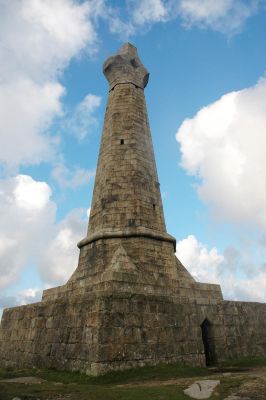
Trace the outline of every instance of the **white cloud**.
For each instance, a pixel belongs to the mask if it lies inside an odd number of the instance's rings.
[[[192,235],[190,235],[185,239],[177,242],[176,249],[176,255],[186,267],[188,267],[190,272],[194,277],[198,281],[212,283],[218,283],[217,276],[217,269],[224,260],[223,256],[219,254],[216,248],[209,250]]]
[[[228,288],[228,295],[235,300],[241,300],[245,299],[251,301],[266,302],[266,272],[264,271],[252,278],[243,280],[237,280],[231,281],[231,285],[230,292]]]
[[[266,136],[266,116],[265,112],[266,96],[266,79],[262,77],[254,87],[226,94],[217,101],[200,110],[194,117],[183,122],[177,133],[177,139],[181,146],[182,165],[188,173],[197,176],[200,182],[198,192],[201,199],[210,205],[215,217],[234,223],[252,226],[264,230],[266,229],[266,188],[265,184],[266,178],[265,158]]]
[[[206,281],[209,275],[222,284],[226,298],[265,301],[266,285],[265,243],[266,225],[266,188],[265,184],[266,178],[265,157],[264,150],[266,146],[266,116],[265,112],[266,96],[266,78],[261,78],[255,86],[235,92],[228,93],[215,102],[201,109],[193,118],[187,119],[183,122],[177,133],[177,140],[181,145],[182,165],[188,173],[198,178],[197,190],[200,198],[210,207],[212,217],[217,221],[229,223],[230,227],[239,228],[234,230],[235,237],[239,239],[239,249],[232,247],[225,250],[222,260],[216,265],[211,256],[213,251],[206,250],[206,246],[200,244],[195,240],[184,239],[188,249],[187,264],[192,266],[192,273],[195,273],[194,264],[198,270],[197,274],[202,274],[201,279],[206,275]],[[202,253],[207,255],[206,267],[202,267]],[[181,242],[181,249],[185,256],[185,244]],[[207,268],[208,260],[213,267]]]
[[[110,16],[106,15],[106,19],[109,25],[109,29],[111,33],[119,35],[123,41],[129,40],[127,39],[132,36],[136,34],[136,28],[132,22],[133,21],[127,20],[123,20],[116,12],[112,13],[111,11]]]
[[[23,77],[17,77],[11,82],[0,83],[0,163],[12,168],[20,164],[26,164],[37,163],[44,159],[48,159],[52,153],[52,147],[57,141],[45,133],[49,127],[54,117],[61,115],[61,106],[60,99],[64,92],[64,88],[58,83],[54,82],[50,82],[42,84],[36,84],[30,79]]]
[[[63,128],[66,129],[69,133],[74,135],[80,140],[84,139],[90,132],[98,126],[98,122],[95,116],[93,115],[101,103],[101,97],[93,94],[88,94],[76,107],[73,112],[73,113],[68,116],[63,123]]]
[[[195,26],[202,29],[210,28],[210,29],[224,33],[228,35],[232,35],[239,32],[248,18],[255,14],[258,10],[261,3],[259,0],[204,0],[137,0],[138,1],[128,0],[127,2],[129,10],[129,22],[131,25],[131,34],[136,32],[140,26],[148,26],[157,22],[166,22],[180,17],[181,22],[185,28],[191,28]]]
[[[14,178],[15,182],[15,187],[13,191],[14,197],[14,205],[19,208],[32,212],[42,210],[48,203],[51,196],[51,191],[49,186],[44,182],[37,182],[33,180],[30,176],[24,175],[19,175]]]
[[[52,176],[55,181],[63,188],[68,188],[75,189],[80,186],[82,186],[86,184],[94,177],[96,171],[92,171],[84,169],[77,167],[72,168],[71,170],[68,168],[62,163],[56,165],[52,171]]]
[[[47,132],[54,118],[62,114],[61,98],[65,90],[58,80],[61,73],[73,57],[78,56],[82,50],[93,52],[97,41],[97,36],[93,24],[95,12],[92,2],[77,3],[71,0],[16,0],[7,2],[1,2],[0,25],[1,46],[0,51],[1,62],[0,69],[0,162],[9,168],[18,165],[36,163],[51,157],[56,141]]]
[[[201,28],[209,28],[228,34],[233,34],[239,32],[246,20],[256,12],[259,2],[256,0],[245,1],[241,0],[180,0],[178,3],[178,8],[179,14],[182,19],[185,26],[188,27],[197,26]]]
[[[224,252],[224,254],[220,254],[216,248],[208,249],[207,246],[199,242],[195,236],[189,235],[188,237],[178,242],[177,245],[176,255],[194,277],[197,281],[204,282],[221,284],[223,294],[225,299],[248,301],[253,301],[266,302],[266,269],[265,265],[258,265],[252,264],[247,267],[245,257],[233,247],[227,248]],[[253,269],[251,274],[248,267]]]
[[[29,262],[34,262],[45,284],[62,284],[69,278],[77,263],[78,251],[76,244],[84,235],[86,228],[86,210],[75,210],[59,223],[56,222],[56,205],[51,199],[51,189],[47,183],[33,180],[30,176],[18,175],[18,176],[0,181],[0,278],[0,289],[6,288],[16,281]]]
[[[17,280],[22,269],[32,256],[33,257],[38,249],[38,245],[42,240],[43,234],[49,230],[55,219],[56,207],[54,203],[50,200],[51,192],[50,188],[46,183],[34,181],[30,176],[22,175],[15,177],[0,181],[0,247],[0,288],[6,287]]]
[[[5,308],[6,308],[18,306],[36,302],[41,300],[42,294],[42,290],[38,288],[29,288],[20,292],[15,296],[1,295],[0,298],[0,322],[1,320],[2,313]]]
[[[36,302],[41,300],[42,294],[42,290],[38,288],[28,288],[19,292],[17,296],[18,301],[17,299],[18,304],[23,305]]]
[[[57,73],[62,71],[68,63],[70,59],[86,47],[89,51],[93,51],[95,47],[95,43],[97,39],[95,30],[89,18],[93,11],[88,2],[80,4],[70,0],[58,0],[55,2],[51,0],[15,0],[11,2],[2,3],[1,16],[1,36],[4,41],[2,48],[3,53],[6,57],[5,62],[1,66],[1,75],[8,80],[10,75],[15,76],[22,74],[25,76],[31,76],[35,82],[50,79],[57,77]]]
[[[117,5],[116,7],[111,6],[109,1],[104,0],[90,0],[90,6],[93,10],[96,20],[101,20],[107,23],[109,30],[112,34],[116,34],[120,35],[124,42],[129,36],[134,35],[135,31],[131,20],[124,20],[121,14],[124,12],[125,6],[122,2],[122,6]]]
[[[134,1],[135,0],[128,2],[131,9],[131,13],[132,19],[134,24],[140,25],[144,25],[145,23],[149,24],[166,20],[167,16],[167,9],[164,3],[160,0],[148,0]]]
[[[43,246],[39,254],[38,263],[41,280],[50,286],[54,286],[56,284],[61,284],[66,282],[77,267],[78,257],[79,251],[76,244],[85,236],[86,227],[85,210],[81,209],[79,210],[74,210],[59,224],[55,226],[54,231],[46,244],[46,247]]]

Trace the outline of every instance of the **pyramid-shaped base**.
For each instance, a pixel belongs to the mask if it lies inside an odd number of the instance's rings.
[[[77,370],[96,375],[111,370],[128,368],[133,366],[152,365],[163,362],[178,362],[194,365],[201,365],[232,357],[266,355],[265,322],[266,304],[223,301],[219,285],[200,284],[194,280],[175,257],[171,243],[141,238],[97,241],[82,248],[79,266],[69,282],[64,286],[45,291],[42,302],[4,310],[0,332],[0,365],[18,367],[50,367],[69,370]],[[143,245],[146,251],[140,263],[131,256],[137,248],[139,254],[143,254],[140,250]],[[163,259],[165,267],[157,270]],[[105,256],[109,257],[108,264],[104,266]],[[147,260],[151,263],[149,272]]]

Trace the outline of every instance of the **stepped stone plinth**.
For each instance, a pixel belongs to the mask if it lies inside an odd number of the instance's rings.
[[[54,367],[60,369],[78,370],[95,375],[111,370],[164,362],[178,362],[196,365],[211,364],[228,357],[266,355],[265,304],[224,301],[219,285],[196,282],[175,255],[175,240],[166,230],[159,184],[145,101],[144,90],[148,82],[149,74],[141,62],[135,47],[128,43],[104,63],[103,71],[109,83],[109,92],[98,162],[87,236],[78,243],[80,254],[77,268],[65,285],[43,291],[42,301],[34,304],[6,309],[3,314],[0,331],[0,366],[29,367]]]

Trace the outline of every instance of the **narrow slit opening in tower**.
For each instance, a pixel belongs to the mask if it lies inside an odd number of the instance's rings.
[[[120,142],[121,145],[125,144],[124,143],[124,139],[121,139]]]
[[[213,327],[210,321],[206,318],[202,323],[201,325],[202,339],[204,347],[206,366],[213,366],[217,364],[217,361],[215,351],[215,347],[214,332]]]
[[[154,203],[153,205],[153,210],[157,209],[156,208],[156,205]]]

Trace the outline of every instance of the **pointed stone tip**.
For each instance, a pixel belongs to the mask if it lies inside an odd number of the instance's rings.
[[[124,54],[131,53],[135,55],[137,55],[137,48],[132,44],[128,42],[126,42],[126,44],[125,42],[119,50],[118,49],[118,54]]]
[[[103,72],[109,82],[110,88],[111,89],[119,83],[131,83],[140,88],[144,89],[148,82],[149,74],[141,62],[138,55],[137,48],[133,45],[131,43],[127,42],[119,49],[117,53],[111,56],[107,59],[103,65]]]

